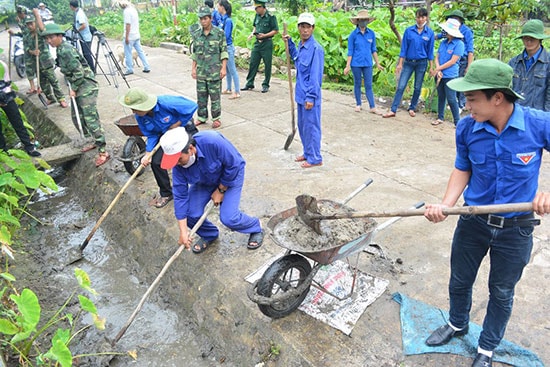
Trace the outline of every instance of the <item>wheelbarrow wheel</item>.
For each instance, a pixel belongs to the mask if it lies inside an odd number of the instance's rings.
[[[145,151],[146,145],[143,139],[139,136],[130,136],[127,140],[123,148],[122,157],[124,159],[131,159],[136,156],[136,159],[125,161],[123,162],[125,168],[130,175],[134,175],[133,174],[141,164],[141,156]],[[140,173],[140,176],[143,172],[143,169]]]
[[[275,295],[282,295],[302,285],[312,270],[310,263],[302,256],[295,254],[291,254],[283,257],[277,260],[271,265],[267,269],[258,283],[257,288],[257,293],[262,296],[267,297],[271,297]],[[290,314],[299,307],[309,292],[310,285],[301,294],[297,295],[289,294],[289,297],[281,301],[266,305],[264,304],[258,304],[259,309],[267,316],[275,319],[284,317]]]

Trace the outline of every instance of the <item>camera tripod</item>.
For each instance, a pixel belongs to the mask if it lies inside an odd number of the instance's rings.
[[[111,86],[111,82],[108,77],[108,75],[112,77],[115,88],[118,88],[119,85],[116,77],[117,73],[120,75],[125,82],[128,88],[130,88],[129,84],[123,71],[118,61],[115,57],[112,50],[109,45],[106,39],[105,34],[97,30],[94,34],[98,37],[98,41],[96,49],[95,57],[96,67],[99,67],[101,71]],[[100,46],[102,47],[103,53],[105,57],[108,69],[108,74],[102,69],[98,62],[98,58]]]

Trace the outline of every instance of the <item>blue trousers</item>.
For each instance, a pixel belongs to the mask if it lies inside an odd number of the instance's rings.
[[[465,75],[467,66],[468,64],[468,57],[464,56],[460,59],[459,64],[459,77],[463,77]],[[463,108],[465,107],[466,99],[463,92],[457,92],[457,96],[458,104],[459,108]]]
[[[311,164],[317,164],[322,162],[322,158],[320,150],[321,140],[321,104],[315,105],[311,110],[306,110],[304,104],[297,104],[298,129],[303,148],[303,154],[307,162]]]
[[[362,94],[361,87],[362,81],[364,81],[365,92],[370,108],[375,108],[375,103],[373,91],[372,86],[373,74],[373,70],[372,66],[368,67],[367,66],[363,67],[351,67],[352,72],[354,81],[354,94],[356,101],[356,106],[361,106],[362,104],[361,98]]]
[[[258,218],[249,216],[241,212],[239,208],[242,190],[244,175],[244,169],[234,184],[232,184],[224,195],[223,201],[220,205],[220,221],[231,230],[243,233],[254,233],[261,232],[261,226]],[[195,184],[190,186],[189,191],[189,213],[187,219],[187,224],[190,229],[195,225],[204,212],[204,208],[210,199],[213,192],[217,189],[217,185],[212,186],[208,185]],[[214,241],[219,235],[219,229],[207,218],[203,223],[196,233],[206,241]]]
[[[143,70],[150,70],[150,65],[149,65],[145,54],[142,48],[141,49],[140,39],[135,40],[130,40],[128,44],[123,40],[125,58],[126,72],[133,72],[133,65],[132,50],[135,48],[138,56],[143,64]]]
[[[397,88],[391,108],[391,111],[395,113],[400,104],[406,87],[413,73],[415,74],[413,95],[408,110],[411,110],[415,111],[420,95],[424,77],[428,64],[427,59],[413,61],[415,62],[404,60],[402,70],[399,79]]]
[[[479,340],[479,347],[491,351],[495,349],[503,338],[512,310],[515,285],[520,280],[524,268],[529,261],[532,248],[532,234],[535,226],[499,228],[489,226],[481,217],[468,215],[460,217],[453,238],[451,254],[451,273],[449,286],[450,306],[450,322],[459,329],[468,325],[472,301],[472,288],[482,261],[488,252],[490,256],[490,269],[488,282],[489,290],[489,300],[481,334]]]
[[[234,91],[234,93],[239,94],[240,92],[240,83],[238,74],[235,62],[235,49],[233,44],[227,46],[227,51],[229,56],[227,61],[226,68],[227,73],[226,78],[227,85],[226,89],[230,91]],[[233,82],[235,87],[236,88],[232,89]]]
[[[460,118],[459,109],[457,100],[456,91],[448,87],[447,83],[455,78],[442,78],[437,88],[438,96],[438,119],[443,120],[444,118],[446,102],[449,104],[453,117],[453,121],[456,126]]]

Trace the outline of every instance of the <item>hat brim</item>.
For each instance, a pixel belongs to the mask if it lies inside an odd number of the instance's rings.
[[[458,30],[449,28],[445,23],[439,23],[440,27],[448,34],[456,38],[462,38],[465,36]]]
[[[164,153],[161,161],[161,165],[160,165],[162,169],[170,169],[174,168],[177,164],[181,156],[181,152],[177,152],[179,153],[171,154],[171,155]]]
[[[119,103],[123,106],[129,108],[133,110],[142,111],[149,111],[153,109],[157,103],[157,95],[147,94],[148,98],[146,101],[139,104],[134,104],[130,105],[125,103],[125,95],[119,97]]]
[[[352,17],[351,19],[350,17],[350,22],[355,25],[357,25],[359,21],[363,20],[367,20],[367,25],[377,19],[373,17],[370,17],[366,18],[362,17],[356,18],[358,17]]]
[[[520,39],[524,37],[531,37],[535,39],[542,40],[550,38],[550,35],[535,33],[523,33],[515,37],[515,39]]]
[[[467,81],[465,77],[461,77],[450,80],[447,84],[450,88],[458,92],[465,92],[481,90],[494,89],[502,90],[508,94],[513,95],[521,99],[524,99],[524,97],[517,93],[512,89],[508,87],[503,87],[505,88],[500,87],[492,86],[481,83],[474,83]]]

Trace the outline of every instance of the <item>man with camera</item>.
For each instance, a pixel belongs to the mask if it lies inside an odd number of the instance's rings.
[[[96,70],[94,60],[91,49],[92,45],[93,34],[90,28],[88,19],[83,9],[79,7],[79,3],[78,0],[71,0],[69,4],[72,11],[75,12],[75,15],[73,27],[74,31],[79,37],[82,53],[88,64],[91,70],[95,73]]]

